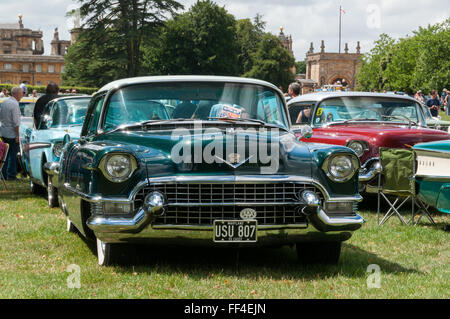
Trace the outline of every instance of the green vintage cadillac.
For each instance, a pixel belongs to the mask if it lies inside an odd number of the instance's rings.
[[[58,190],[60,205],[67,218],[68,231],[76,228],[85,236],[97,241],[98,261],[101,266],[114,262],[120,243],[188,244],[226,246],[274,245],[278,246],[295,244],[301,261],[334,263],[338,261],[342,242],[351,237],[352,232],[360,228],[364,220],[357,212],[357,203],[362,199],[358,192],[358,176],[359,162],[355,153],[348,147],[300,142],[294,134],[294,129],[301,131],[301,137],[311,135],[310,127],[292,128],[282,92],[272,84],[260,80],[230,77],[200,76],[161,76],[124,79],[110,83],[99,90],[91,99],[79,141],[70,141],[67,136],[60,161],[46,164],[45,168]]]
[[[445,141],[442,141],[416,144],[413,148],[416,154],[417,164],[417,171],[415,175],[415,179],[417,184],[417,194],[428,204],[442,212],[446,213],[450,213],[450,140]]]

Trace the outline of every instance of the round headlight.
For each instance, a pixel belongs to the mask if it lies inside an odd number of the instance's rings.
[[[131,156],[124,154],[114,154],[112,155],[108,155],[104,161],[104,167],[103,165],[105,175],[108,179],[114,182],[122,182],[129,178],[133,172],[136,165],[134,160]]]
[[[349,143],[348,142],[347,147],[348,147],[354,151],[355,151],[358,157],[361,157],[363,154],[365,150],[365,146],[361,142],[357,141],[353,141]]]
[[[58,142],[54,144],[53,149],[53,153],[56,157],[60,157],[62,152],[63,146],[64,145],[60,142]]]
[[[335,155],[329,159],[326,163],[326,167],[324,167],[325,171],[326,171],[328,176],[333,180],[339,182],[344,182],[348,180],[353,176],[357,169],[356,158],[350,155]]]

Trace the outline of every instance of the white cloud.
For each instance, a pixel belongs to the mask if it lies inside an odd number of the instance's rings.
[[[326,51],[338,52],[339,4],[343,7],[346,13],[342,15],[342,51],[345,43],[349,43],[350,52],[354,52],[357,40],[361,42],[361,48],[363,52],[367,52],[381,33],[386,33],[395,38],[403,37],[420,27],[439,22],[450,16],[448,4],[445,0],[369,0],[365,1],[351,0],[311,0],[276,0],[272,1],[260,0],[215,0],[219,5],[223,6],[238,19],[245,18],[254,18],[258,12],[263,15],[263,20],[267,22],[266,30],[277,35],[283,25],[285,34],[292,35],[294,54],[297,60],[303,59],[309,48],[310,42],[314,42],[314,47],[316,51],[320,49],[320,41],[325,40]],[[35,30],[40,29],[44,32],[45,53],[50,54],[50,43],[53,37],[53,29],[58,26],[60,39],[71,39],[67,25],[66,8],[78,2],[70,0],[40,0],[39,2],[30,0],[13,1],[3,4],[7,0],[0,0],[1,7],[0,14],[0,23],[10,23],[18,21],[17,14],[22,13],[25,27]],[[369,14],[366,9],[372,4],[380,8],[380,28],[368,28],[367,21]],[[179,0],[187,11],[197,0]]]

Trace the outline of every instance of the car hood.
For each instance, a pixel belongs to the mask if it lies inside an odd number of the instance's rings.
[[[42,130],[37,130],[35,134],[37,138],[32,142],[51,142],[62,141],[62,140],[66,134],[69,134],[72,140],[78,140],[80,136],[81,132],[81,126],[63,126],[61,127]],[[32,132],[23,132],[28,135]],[[29,130],[31,129],[26,129]]]
[[[365,141],[368,144],[369,148],[360,159],[362,165],[371,158],[378,157],[379,147],[400,148],[408,148],[418,143],[445,140],[450,139],[450,135],[447,132],[416,126],[398,125],[378,123],[365,124],[355,123],[350,123],[343,125],[334,125],[318,128],[314,128],[312,138],[302,140],[317,143],[324,143],[338,145],[347,145],[348,142],[355,140]]]
[[[423,143],[418,144],[414,146],[415,151],[416,150],[426,150],[433,151],[450,153],[450,139],[448,140],[435,142]]]
[[[313,129],[313,136],[310,141],[326,138],[341,141],[342,145],[351,140],[363,140],[375,145],[381,146],[402,148],[414,145],[418,143],[432,141],[449,139],[450,135],[445,132],[417,126],[408,127],[404,126],[388,124],[372,124],[368,125],[358,124],[349,124],[345,125],[335,125]]]
[[[109,147],[107,152],[122,151],[129,151],[134,153],[140,163],[144,163],[148,174],[152,176],[162,176],[170,174],[195,174],[228,175],[233,174],[237,175],[270,174],[311,176],[311,153],[305,143],[298,141],[294,134],[283,131],[274,134],[265,132],[261,133],[255,130],[250,133],[237,130],[231,133],[218,130],[212,133],[206,131],[196,132],[192,130],[185,130],[182,135],[176,134],[172,130],[164,131],[120,131],[105,135],[99,140],[92,144],[92,147]]]

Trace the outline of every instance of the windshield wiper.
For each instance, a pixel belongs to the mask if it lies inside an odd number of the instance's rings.
[[[378,119],[374,118],[358,118],[354,119],[350,119],[342,121],[330,122],[325,124],[332,125],[336,125],[345,124],[351,122],[356,122],[373,121],[378,121]]]
[[[121,125],[110,131],[107,132],[111,133],[119,130],[123,130],[134,127],[143,127],[147,125],[154,124],[171,123],[181,121],[194,121],[191,119],[180,118],[178,119],[171,119],[163,120],[159,119],[140,121],[142,122],[136,122],[128,124],[125,124]]]
[[[256,119],[234,118],[223,117],[221,117],[208,117],[208,119],[216,120],[231,121],[237,122],[235,121],[244,122],[248,122],[257,123],[261,125],[262,126],[266,126],[278,128],[288,132],[289,131],[285,128],[276,124],[268,123],[264,121]]]
[[[406,116],[402,115],[389,116],[385,115],[381,115],[383,119],[384,118],[389,119],[394,119],[407,120],[409,128],[411,128],[411,123],[416,126],[418,125],[417,123]]]

